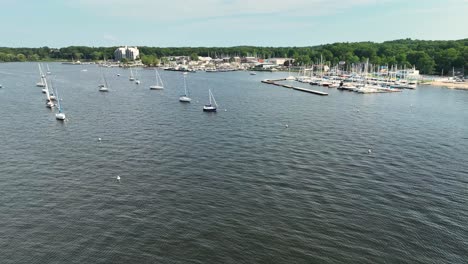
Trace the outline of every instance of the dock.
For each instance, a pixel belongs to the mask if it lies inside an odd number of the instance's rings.
[[[284,81],[287,79],[280,79],[272,80],[266,79],[261,81],[262,83],[269,84],[277,86],[281,86],[285,88],[291,89],[304,92],[310,93],[322,96],[328,96],[328,93],[323,92],[300,87],[296,87],[291,85],[285,84],[280,84],[275,82],[280,81]]]
[[[323,92],[309,89],[305,88],[297,87],[293,87],[292,89],[305,92],[314,94],[322,96],[328,96],[328,93]]]

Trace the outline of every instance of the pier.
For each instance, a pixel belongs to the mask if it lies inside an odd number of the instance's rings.
[[[271,80],[267,79],[260,82],[264,83],[279,86],[281,86],[285,88],[291,89],[304,92],[310,93],[322,96],[328,96],[328,93],[323,92],[300,87],[296,87],[291,85],[285,84],[280,84],[275,82],[280,81],[284,81],[287,79],[279,79]]]

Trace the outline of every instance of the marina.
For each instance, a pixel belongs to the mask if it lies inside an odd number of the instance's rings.
[[[466,230],[464,168],[468,154],[466,101],[468,97],[466,91],[424,86],[396,93],[363,95],[286,79],[287,72],[259,72],[251,76],[248,71],[186,74],[173,71],[158,71],[164,85],[164,90],[151,90],[147,87],[156,83],[155,70],[137,70],[141,86],[129,81],[130,68],[88,66],[85,73],[77,66],[48,63],[52,75],[45,75],[48,90],[58,99],[52,109],[43,106],[47,96],[35,84],[38,80],[38,63],[0,63],[2,76],[0,130],[2,141],[0,181],[3,194],[0,198],[0,217],[3,221],[2,233],[10,239],[1,249],[3,258],[28,263],[65,259],[76,256],[81,263],[94,263],[117,258],[125,263],[180,262],[221,263],[232,262],[260,263],[273,257],[283,259],[285,263],[310,263],[310,252],[320,252],[337,260],[329,262],[313,258],[318,263],[348,263],[353,254],[364,263],[378,263],[382,258],[391,263],[429,263],[432,259],[446,264],[464,255],[463,241]],[[314,96],[298,91],[294,87],[324,91],[329,97]],[[97,87],[105,75],[110,92],[100,93]],[[216,113],[203,113],[203,107],[211,100],[211,106],[218,104]],[[245,253],[255,247],[262,248],[246,258]],[[452,199],[442,199],[440,189],[451,195]],[[437,228],[440,218],[447,222],[442,229]]]
[[[276,83],[280,81],[284,81],[287,79],[282,79],[270,80],[266,79],[261,81],[262,83],[269,84],[273,85],[280,86],[291,89],[303,92],[305,92],[322,96],[326,96],[329,94],[324,92],[323,92],[305,88],[297,87],[290,85],[286,84],[282,84]]]

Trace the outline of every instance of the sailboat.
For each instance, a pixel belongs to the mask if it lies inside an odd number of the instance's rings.
[[[164,89],[163,83],[158,71],[157,70],[156,68],[155,70],[155,74],[156,84],[150,86],[150,90],[160,90]]]
[[[132,69],[130,66],[130,75],[129,79],[130,81],[134,81],[135,80]]]
[[[47,68],[47,70],[46,74],[49,75],[51,74],[51,72],[49,68],[49,66],[50,65],[46,64]]]
[[[285,78],[285,80],[296,80],[296,77],[292,76],[291,73],[290,68],[291,70],[290,64],[291,62],[289,61],[288,73],[288,77]]]
[[[208,112],[216,112],[218,106],[213,95],[211,91],[211,89],[209,89],[209,104],[203,106],[203,111]]]
[[[188,97],[187,87],[186,82],[186,78],[184,75],[184,95],[180,96],[179,99],[180,102],[189,103],[191,102],[191,98]]]
[[[42,71],[42,69],[39,63],[38,65],[40,76],[40,81],[36,83],[36,86],[39,87],[45,87],[46,85],[46,83],[44,81],[44,77],[45,77]]]
[[[55,105],[52,101],[49,91],[49,89],[46,78],[44,77],[42,78],[44,83],[45,83],[45,88],[44,86],[46,97],[46,107],[51,108],[53,108]],[[51,84],[52,86],[52,83]]]
[[[64,121],[66,119],[65,112],[64,114],[61,102],[61,98],[59,98],[57,89],[55,89],[55,93],[57,98],[57,104],[59,113],[55,113],[57,114],[55,116],[57,120]]]
[[[138,77],[138,72],[136,68],[135,70],[135,84],[137,84],[137,85],[141,83]]]
[[[99,85],[99,91],[102,92],[108,92],[108,86],[107,79],[105,77],[104,72],[103,74],[102,69],[101,71],[102,77],[104,81],[104,84]]]

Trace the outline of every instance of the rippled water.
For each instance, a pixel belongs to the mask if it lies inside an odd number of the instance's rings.
[[[260,83],[261,79],[283,77],[285,73],[260,73],[254,77],[245,72],[188,74],[187,82],[193,100],[191,104],[180,104],[177,99],[183,90],[182,74],[175,72],[160,72],[167,86],[163,92],[148,90],[154,79],[154,71],[140,70],[140,86],[128,81],[128,69],[104,69],[111,91],[106,94],[97,92],[100,76],[99,67],[50,64],[68,120],[60,123],[44,104],[44,96],[35,84],[39,80],[37,65],[33,63],[0,64],[0,176],[0,263],[466,263],[468,253],[468,92],[431,87],[391,94],[362,95],[330,89],[327,98]],[[208,87],[212,90],[220,106],[218,113],[202,113],[202,107],[208,100]],[[121,175],[120,185],[114,178]]]

